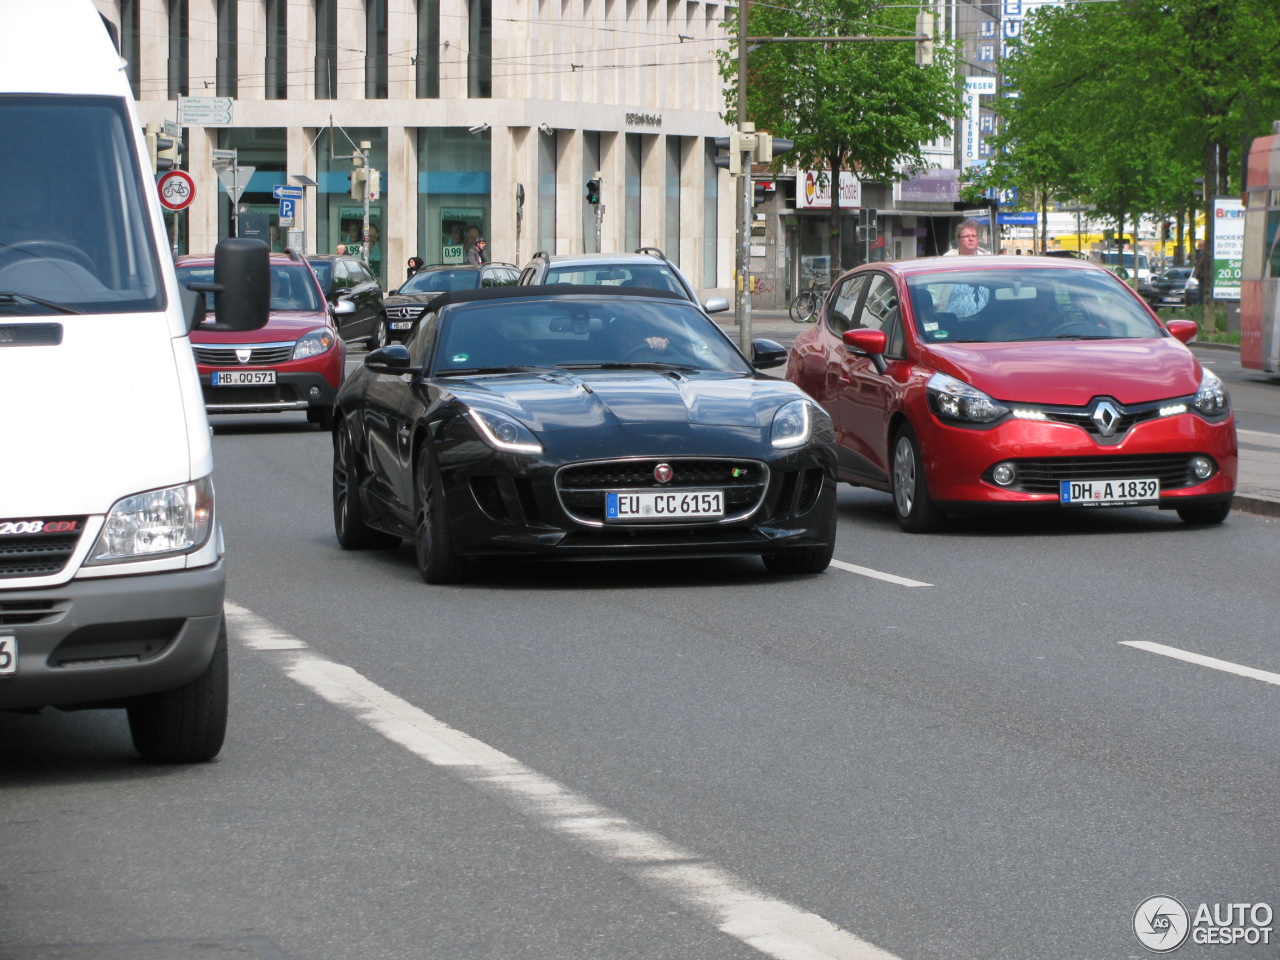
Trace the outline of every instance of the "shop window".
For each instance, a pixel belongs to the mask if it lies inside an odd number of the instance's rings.
[[[419,131],[419,173],[418,177],[419,255],[428,263],[465,263],[469,248],[477,237],[483,236],[489,241],[487,259],[502,261],[514,256],[514,250],[501,250],[490,235],[491,142],[489,130],[472,133],[465,127],[426,128]]]

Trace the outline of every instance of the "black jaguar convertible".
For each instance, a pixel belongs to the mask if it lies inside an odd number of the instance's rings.
[[[558,285],[454,291],[434,300],[406,341],[370,353],[340,390],[334,438],[333,499],[337,539],[345,549],[389,547],[411,538],[427,583],[461,580],[476,557],[499,555],[580,559],[758,554],[775,573],[815,573],[826,569],[832,556],[836,525],[834,436],[829,416],[794,385],[755,372],[784,362],[785,350],[770,341],[756,340],[751,362],[697,306],[664,291]]]

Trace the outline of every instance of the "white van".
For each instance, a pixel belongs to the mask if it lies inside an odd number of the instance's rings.
[[[0,710],[126,708],[136,749],[149,761],[186,762],[210,759],[220,750],[225,729],[227,692],[223,549],[214,503],[211,438],[187,331],[203,319],[204,298],[180,289],[168,251],[154,178],[120,56],[91,0],[62,0],[56,3],[5,3],[0,49],[0,288]],[[266,246],[259,241],[231,240],[219,245],[214,285],[219,329],[257,329],[268,319],[269,287]]]
[[[1130,249],[1122,253],[1117,251],[1095,251],[1090,258],[1093,262],[1100,264],[1110,271],[1118,273],[1121,268],[1125,271],[1124,276],[1130,277],[1136,280],[1145,281],[1150,279],[1151,273],[1148,257],[1144,252],[1135,254]]]

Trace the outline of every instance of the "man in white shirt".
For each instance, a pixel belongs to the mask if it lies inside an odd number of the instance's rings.
[[[956,232],[958,248],[949,250],[942,256],[960,256],[989,255],[988,251],[978,247],[978,225],[973,219],[965,219],[959,225]]]

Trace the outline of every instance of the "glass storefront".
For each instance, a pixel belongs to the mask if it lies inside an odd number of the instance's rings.
[[[218,145],[220,149],[237,151],[237,166],[254,167],[253,172],[236,208],[236,228],[239,236],[260,239],[268,243],[272,252],[282,252],[286,240],[285,232],[280,230],[278,223],[279,202],[273,195],[274,187],[286,183],[286,128],[229,128],[218,131]],[[219,237],[232,236],[232,206],[225,190],[219,189]]]
[[[385,128],[340,128],[334,130],[331,150],[329,130],[322,132],[315,146],[318,172],[317,252],[334,253],[338,244],[346,245],[349,252],[359,252],[362,241],[364,201],[351,198],[351,175],[355,167],[350,159],[333,159],[334,154],[347,158],[356,153],[362,140],[370,142],[370,166],[382,172],[382,188],[380,197],[369,204],[369,242],[365,257],[375,275],[385,287],[387,278],[384,271],[382,235],[385,225],[385,213],[390,191],[390,179],[387,175],[387,140]]]
[[[476,238],[483,236],[488,240],[490,230],[491,142],[489,129],[472,133],[465,127],[419,129],[418,180],[419,254],[426,263],[464,263]],[[486,257],[493,260],[497,255],[490,242]]]

